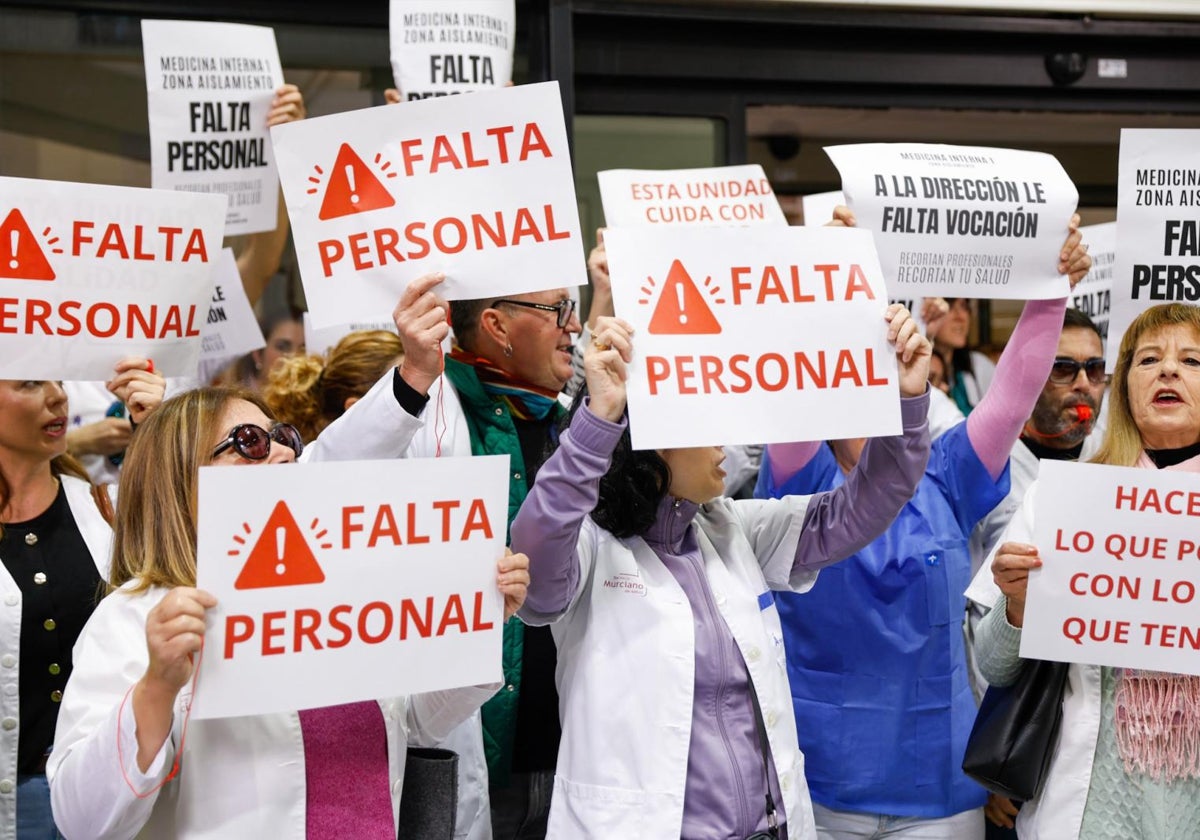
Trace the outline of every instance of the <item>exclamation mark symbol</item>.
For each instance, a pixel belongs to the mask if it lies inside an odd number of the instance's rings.
[[[681,324],[687,324],[687,316],[685,312],[685,302],[684,287],[682,283],[676,283],[674,289],[679,307],[679,320]]]
[[[12,256],[9,262],[9,269],[16,269],[20,266],[17,257],[19,242],[20,231],[15,229],[10,232],[10,239],[11,247],[10,252]]]
[[[349,186],[351,191],[351,203],[355,204],[359,203],[360,198],[356,191],[355,174],[353,165],[347,164],[344,168]]]
[[[279,560],[275,568],[277,575],[283,575],[286,570],[286,565],[284,562],[286,542],[286,529],[281,526],[275,529],[277,556]]]

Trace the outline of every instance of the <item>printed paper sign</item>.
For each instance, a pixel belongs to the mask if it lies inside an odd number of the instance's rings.
[[[1161,303],[1174,301],[1195,304],[1200,301],[1200,130],[1166,129],[1122,129],[1118,178],[1118,240],[1113,276],[1113,302],[1107,355],[1109,373],[1115,365],[1119,343],[1130,323],[1144,310]]]
[[[261,714],[355,702],[498,681],[501,677],[502,600],[496,585],[496,561],[504,553],[508,458],[484,457],[296,464],[246,470],[212,466],[200,470],[197,585],[215,595],[219,605],[206,614],[205,652],[192,712],[197,719]]]
[[[394,79],[405,100],[415,100],[505,86],[511,79],[515,36],[515,9],[513,0],[390,0],[390,51]]]
[[[669,228],[608,228],[605,234],[616,313],[635,327],[634,354],[627,385],[632,442],[636,449],[773,442],[897,434],[901,431],[896,356],[884,338],[887,295],[869,231],[842,228],[760,227],[701,228],[681,226]]]
[[[1022,657],[1200,675],[1200,622],[1197,617],[1197,589],[1200,584],[1200,539],[1195,524],[1200,512],[1200,495],[1193,474],[1055,461],[1042,461],[1035,497],[1035,538],[1044,566],[1030,575],[1020,653]]]
[[[313,355],[323,355],[347,335],[357,331],[378,330],[385,330],[398,335],[394,321],[386,319],[375,321],[336,325],[331,327],[321,328],[313,327],[307,311],[303,316],[303,320],[306,348],[306,353]]]
[[[1116,222],[1081,227],[1083,242],[1088,245],[1093,264],[1091,269],[1070,293],[1069,306],[1087,314],[1099,329],[1102,339],[1107,339],[1111,304],[1112,279],[1116,242]]]
[[[200,358],[202,362],[239,356],[264,347],[265,341],[253,310],[246,296],[232,249],[222,249],[216,268],[212,295],[205,324],[201,330],[201,351]]]
[[[576,285],[586,270],[558,83],[551,82],[379,107],[276,126],[273,135],[301,273],[313,323],[319,327],[379,319],[392,312],[407,282],[438,270],[448,275],[440,291],[450,301]]]
[[[0,350],[0,378],[107,380],[121,357],[135,355],[153,358],[157,370],[168,376],[195,376],[200,338],[212,292],[213,268],[220,250],[225,211],[225,197],[179,192],[0,177]]]
[[[1055,157],[1042,153],[992,148],[915,144],[865,144],[825,148],[842,175],[843,190],[861,228],[875,232],[880,261],[893,293],[899,296],[941,296],[1012,299],[1043,299],[1067,296],[1069,285],[1066,276],[1057,274],[1058,259],[1078,197],[1077,190]]]
[[[273,30],[268,27],[192,21],[142,20],[142,32],[148,96],[152,187],[227,195],[226,232],[232,235],[272,230],[276,228],[278,177],[266,123],[275,90],[284,83]]]
[[[606,223],[610,227],[648,225],[763,225],[786,226],[787,221],[760,164],[680,170],[608,170],[597,173]]]
[[[823,226],[832,219],[834,210],[837,206],[846,204],[845,196],[841,190],[802,196],[802,211],[805,226]]]

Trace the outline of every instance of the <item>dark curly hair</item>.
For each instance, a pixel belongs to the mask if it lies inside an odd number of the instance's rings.
[[[628,427],[623,432],[612,455],[609,469],[600,481],[598,503],[590,515],[597,524],[619,538],[643,535],[655,522],[659,505],[666,495],[670,482],[670,471],[666,462],[653,450],[633,450]],[[585,383],[579,390],[574,399],[570,410],[560,422],[559,433],[568,427],[587,397],[588,391]]]

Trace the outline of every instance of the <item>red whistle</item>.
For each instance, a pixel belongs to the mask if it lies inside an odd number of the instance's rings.
[[[1092,409],[1087,404],[1082,404],[1074,406],[1078,421],[1084,423],[1088,422],[1092,418],[1093,414]]]

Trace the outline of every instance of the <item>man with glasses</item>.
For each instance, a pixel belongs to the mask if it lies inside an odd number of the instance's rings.
[[[556,437],[557,420],[566,412],[559,395],[572,376],[573,344],[582,327],[567,289],[446,303],[436,294],[440,275],[429,275],[411,283],[394,314],[405,352],[397,395],[406,408],[425,422],[406,452],[406,457],[508,455],[510,466],[508,521],[512,521]],[[479,721],[467,721],[444,745],[460,753],[460,800],[456,836],[473,839],[519,840],[544,837],[560,736],[555,678],[556,650],[548,628],[529,628],[510,620],[504,631],[504,686],[482,710],[482,735]],[[453,350],[443,358],[440,344],[448,311],[454,334]]]
[[[973,573],[978,573],[1022,502],[1028,488],[1037,477],[1041,459],[1079,460],[1086,438],[1095,430],[1108,381],[1103,354],[1104,343],[1098,328],[1086,314],[1074,309],[1066,309],[1053,367],[1023,431],[1010,456],[1011,493],[973,530],[970,543]],[[968,591],[968,635],[973,636],[975,626],[995,601],[998,590],[989,589],[986,594],[978,588],[980,579],[991,586],[991,573],[979,574]],[[989,838],[1015,837],[1014,833],[1004,834],[996,828],[1011,828],[1018,808],[1006,799],[992,795],[985,811],[989,821]],[[967,648],[977,694],[981,695],[986,683],[976,670],[970,637]]]

